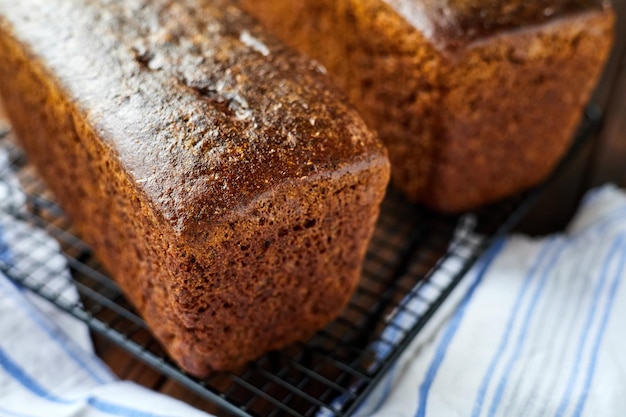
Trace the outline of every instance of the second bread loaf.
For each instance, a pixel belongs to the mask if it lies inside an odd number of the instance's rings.
[[[240,0],[241,4],[287,42],[321,62],[345,90],[371,126],[376,128],[389,150],[393,182],[411,198],[444,211],[466,210],[522,190],[544,179],[567,149],[590,93],[596,83],[611,46],[614,18],[606,0]]]

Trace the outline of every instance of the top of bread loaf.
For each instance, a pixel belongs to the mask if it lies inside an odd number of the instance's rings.
[[[564,17],[591,11],[598,11],[607,9],[611,6],[608,0],[384,0],[410,23],[418,29],[438,47],[444,49],[455,50],[473,41],[503,32],[540,24]]]
[[[287,48],[270,36],[251,18],[225,0],[32,0],[0,0],[0,26],[28,47],[34,61],[44,63],[43,70],[49,72],[100,137],[120,158],[131,178],[179,232],[193,232],[199,221],[212,222],[223,220],[229,212],[243,210],[252,201],[278,184],[319,176],[334,175],[366,169],[372,165],[387,164],[384,149],[346,100],[328,80],[322,67]]]

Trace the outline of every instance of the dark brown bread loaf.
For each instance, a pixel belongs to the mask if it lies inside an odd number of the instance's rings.
[[[343,87],[369,124],[376,128],[388,148],[392,166],[392,181],[410,197],[444,211],[465,210],[519,191],[544,179],[567,149],[590,93],[597,80],[611,46],[614,17],[605,0],[238,0],[242,6],[255,15],[286,42],[318,59]]]
[[[175,360],[187,371],[202,376],[214,370],[232,369],[266,351],[306,338],[338,314],[354,289],[388,178],[389,165],[382,146],[317,66],[266,35],[256,22],[225,0],[19,0],[0,0],[0,91],[13,124],[30,157],[82,233]]]

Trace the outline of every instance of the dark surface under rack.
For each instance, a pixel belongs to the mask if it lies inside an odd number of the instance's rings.
[[[267,354],[238,373],[224,373],[200,380],[186,374],[170,361],[148,331],[146,325],[124,298],[116,284],[108,278],[93,256],[88,246],[73,234],[71,225],[52,199],[8,134],[0,132],[0,147],[8,151],[11,170],[16,172],[27,195],[25,207],[17,208],[12,214],[34,226],[44,229],[59,242],[71,274],[71,279],[61,272],[58,265],[12,259],[10,264],[0,261],[0,270],[16,282],[87,323],[93,331],[100,333],[161,372],[235,415],[267,417],[280,416],[315,416],[322,408],[338,417],[351,415],[388,368],[400,355],[448,296],[484,250],[497,238],[508,232],[524,215],[541,193],[543,186],[481,210],[466,217],[437,215],[407,202],[393,190],[388,193],[364,266],[361,282],[353,299],[340,317],[305,343]],[[600,111],[589,106],[570,156],[561,163],[561,169],[580,145],[593,135],[600,124]],[[453,237],[460,221],[472,218],[473,231],[485,237],[478,242],[469,235]],[[64,288],[72,285],[78,288],[80,301],[65,299],[61,292]],[[409,326],[400,325],[393,318],[400,314],[410,317]],[[387,328],[393,328],[393,338],[389,338]]]

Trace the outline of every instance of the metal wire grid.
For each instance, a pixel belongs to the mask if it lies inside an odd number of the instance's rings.
[[[12,214],[19,219],[44,230],[58,241],[68,266],[29,259],[12,259],[10,264],[0,261],[0,270],[16,282],[87,323],[92,330],[102,334],[161,372],[236,415],[245,416],[272,417],[285,415],[310,417],[323,410],[337,416],[351,415],[378,381],[443,302],[482,252],[494,239],[510,230],[529,208],[540,193],[538,189],[486,208],[470,215],[476,230],[486,238],[477,241],[471,234],[454,236],[460,217],[437,215],[407,202],[392,190],[383,203],[380,218],[363,267],[362,279],[355,295],[341,316],[306,343],[294,345],[279,352],[270,353],[236,373],[223,373],[201,380],[186,374],[168,359],[141,319],[127,302],[116,284],[108,278],[92,255],[88,246],[73,234],[71,226],[12,140],[5,134],[0,144],[9,153],[11,170],[17,172],[27,197],[25,205],[14,209]],[[577,144],[582,144],[600,124],[599,110],[590,106],[578,135]],[[63,297],[64,289],[75,285],[80,295],[79,302]],[[64,273],[67,267],[71,272],[71,278]],[[11,239],[27,238],[18,234]]]

